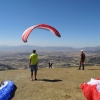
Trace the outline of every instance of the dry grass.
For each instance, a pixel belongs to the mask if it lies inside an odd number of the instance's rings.
[[[99,65],[98,67],[93,66],[95,67],[85,67],[85,70],[77,70],[77,67],[65,68],[51,68],[53,69],[45,68],[39,68],[38,73],[38,77],[37,75],[38,80],[36,81],[30,81],[30,73],[29,69],[21,70],[14,70],[0,71],[0,80],[4,80],[2,81],[8,80],[12,80],[15,84],[17,87],[17,91],[16,89],[15,95],[12,100],[86,100],[83,94],[81,88],[80,90],[80,85],[85,82],[87,82],[91,79],[89,78],[96,78],[100,77],[100,69]]]

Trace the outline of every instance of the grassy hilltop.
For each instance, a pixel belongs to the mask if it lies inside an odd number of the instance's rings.
[[[12,80],[15,84],[17,87],[17,89],[14,96],[12,100],[86,100],[83,94],[81,88],[80,90],[80,85],[83,83],[87,82],[92,78],[99,78],[100,76],[100,67],[95,66],[93,67],[85,67],[85,70],[77,70],[77,67],[63,68],[51,68],[53,69],[45,68],[39,68],[38,73],[38,77],[37,75],[38,80],[36,81],[30,81],[30,73],[29,69],[19,70],[10,70],[0,71],[0,80],[2,81],[8,80]]]

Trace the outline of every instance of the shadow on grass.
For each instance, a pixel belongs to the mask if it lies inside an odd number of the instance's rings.
[[[90,70],[100,70],[100,69],[87,69]]]
[[[15,92],[17,89],[16,85],[14,85],[14,89],[11,94],[8,100],[12,100],[15,95]]]
[[[57,79],[52,79],[54,80],[48,79],[39,79],[36,81],[40,81],[51,82],[58,82],[63,80]]]

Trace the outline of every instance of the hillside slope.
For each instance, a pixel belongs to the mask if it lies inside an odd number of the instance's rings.
[[[17,91],[16,89],[15,95],[12,100],[86,100],[83,94],[81,88],[80,90],[80,85],[83,83],[87,82],[91,79],[89,78],[96,78],[100,77],[100,68],[99,66],[97,67],[85,67],[85,70],[77,70],[77,67],[65,68],[51,68],[53,69],[45,68],[39,68],[38,73],[38,77],[37,75],[38,80],[36,81],[30,81],[30,73],[29,69],[21,70],[12,70],[0,71],[0,80],[2,81],[8,80],[12,80],[15,84],[17,87]]]

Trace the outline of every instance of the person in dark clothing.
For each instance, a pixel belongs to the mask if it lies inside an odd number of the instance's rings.
[[[84,66],[85,58],[85,54],[83,50],[81,50],[80,59],[79,71],[81,69],[81,65],[83,67],[82,70],[84,70]]]
[[[52,68],[53,63],[49,62],[48,65],[49,63],[49,68]]]

